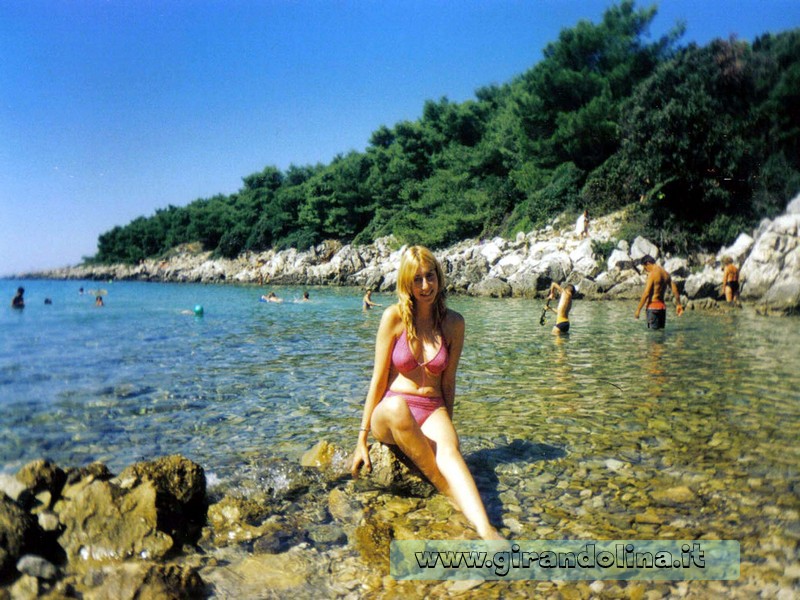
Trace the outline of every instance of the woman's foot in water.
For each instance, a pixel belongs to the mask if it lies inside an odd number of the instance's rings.
[[[479,530],[478,533],[483,540],[490,541],[504,541],[507,539],[501,535],[495,528],[490,525],[483,530]]]

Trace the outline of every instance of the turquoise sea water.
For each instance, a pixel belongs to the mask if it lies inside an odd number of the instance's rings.
[[[7,303],[0,312],[0,468],[9,472],[42,455],[69,466],[100,460],[117,470],[134,461],[179,452],[222,474],[248,457],[263,455],[295,458],[323,437],[348,448],[353,441],[370,375],[380,309],[362,313],[358,289],[311,288],[311,302],[299,302],[304,288],[274,288],[285,301],[280,304],[258,302],[263,289],[249,286],[70,281],[2,281]],[[796,477],[800,461],[800,319],[766,319],[744,311],[723,314],[689,313],[679,319],[670,314],[666,331],[652,332],[633,318],[634,302],[575,302],[572,334],[562,340],[537,323],[542,308],[537,300],[454,298],[449,303],[467,318],[467,340],[459,374],[456,419],[466,449],[493,446],[499,438],[522,438],[584,453],[600,440],[643,444],[664,436],[687,436],[682,442],[701,444],[717,435],[734,440],[763,439],[765,446],[752,448],[772,470]],[[27,308],[13,311],[9,303],[18,284],[26,288]],[[79,287],[107,290],[104,307],[96,308],[91,294],[79,295]],[[199,303],[206,311],[202,318],[186,313]],[[386,294],[376,299],[386,305],[395,299]]]

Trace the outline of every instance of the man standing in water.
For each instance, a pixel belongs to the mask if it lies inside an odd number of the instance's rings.
[[[731,257],[726,255],[722,258],[723,270],[723,275],[722,290],[726,300],[730,304],[734,304],[739,305],[739,269],[733,262]]]
[[[683,307],[680,301],[680,294],[676,285],[667,271],[655,263],[655,259],[651,255],[646,255],[641,258],[641,263],[648,276],[645,287],[634,317],[638,319],[642,308],[646,305],[647,323],[649,329],[661,329],[665,327],[666,317],[666,306],[664,302],[664,297],[667,287],[671,287],[675,299],[677,316],[683,314]]]
[[[13,308],[20,309],[24,308],[25,305],[24,300],[24,288],[19,287],[15,296],[12,298],[11,305]]]
[[[552,282],[548,297],[548,301],[554,299],[554,295],[557,290],[560,294],[560,298],[558,306],[555,310],[546,305],[546,309],[555,312],[557,316],[555,325],[552,330],[552,334],[565,334],[569,332],[570,323],[569,320],[569,313],[572,303],[572,298],[576,288],[571,284],[566,284],[563,288],[555,282]]]

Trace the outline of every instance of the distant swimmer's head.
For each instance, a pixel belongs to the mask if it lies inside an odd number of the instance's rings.
[[[198,304],[193,308],[194,315],[199,317],[204,315],[204,309],[202,305]]]

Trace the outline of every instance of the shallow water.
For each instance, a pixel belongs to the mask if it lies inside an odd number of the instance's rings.
[[[669,314],[666,331],[648,332],[644,320],[633,320],[634,302],[575,302],[570,336],[551,336],[552,319],[541,328],[539,300],[454,298],[449,303],[467,319],[467,338],[459,372],[455,419],[464,449],[494,520],[519,538],[575,537],[656,539],[646,536],[741,539],[743,559],[779,575],[784,565],[796,563],[800,533],[800,353],[800,318],[768,319],[747,311]],[[0,309],[0,470],[10,472],[43,455],[66,467],[101,460],[115,472],[135,461],[178,452],[202,464],[211,476],[223,481],[243,465],[269,456],[296,459],[321,438],[348,449],[353,445],[371,372],[374,340],[381,309],[362,313],[358,289],[311,288],[311,302],[299,302],[303,288],[274,288],[285,301],[279,305],[257,302],[263,288],[234,286],[4,280],[8,303],[18,284],[27,287],[25,310]],[[78,295],[78,287],[107,289],[106,307],[95,309],[91,295]],[[692,496],[678,500],[658,496],[663,490],[688,486]],[[206,309],[202,319],[186,313],[198,303]],[[375,300],[387,306],[394,298],[378,295]]]

